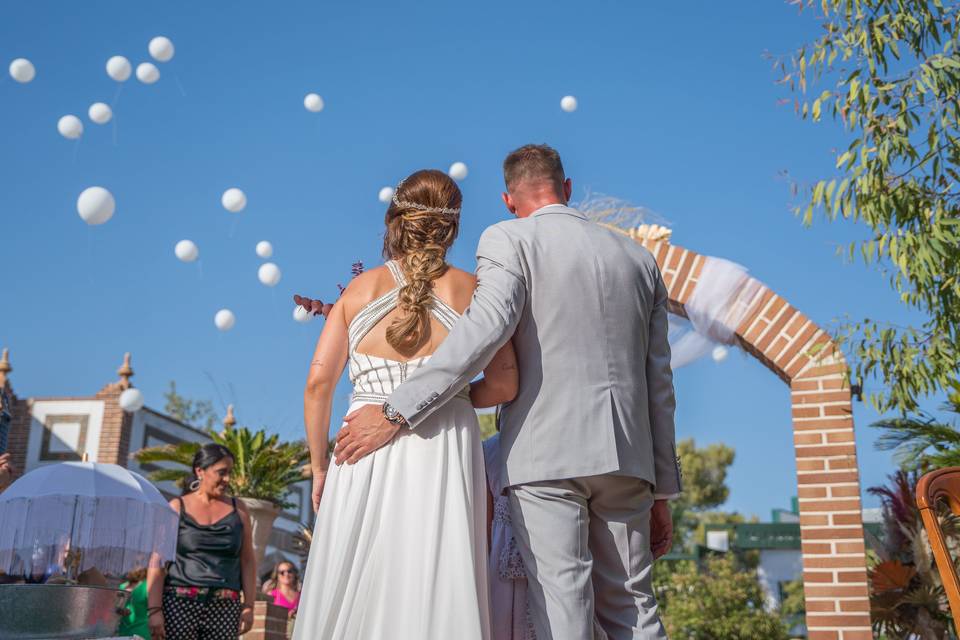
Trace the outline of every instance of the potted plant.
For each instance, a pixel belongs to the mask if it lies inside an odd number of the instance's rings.
[[[292,485],[310,477],[308,449],[303,442],[280,442],[278,434],[268,435],[263,429],[255,432],[246,427],[227,426],[222,432],[208,431],[210,438],[216,443],[225,446],[233,453],[235,460],[230,482],[231,493],[245,504],[251,517],[253,544],[258,565],[262,563],[274,521],[282,509],[294,506],[284,499]],[[153,471],[149,478],[155,482],[173,481],[182,488],[191,475],[191,465],[194,455],[204,443],[196,442],[183,442],[178,444],[144,448],[133,454],[138,463],[175,462],[179,467]]]

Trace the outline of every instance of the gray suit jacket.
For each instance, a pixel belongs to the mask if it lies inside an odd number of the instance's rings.
[[[393,392],[388,401],[415,427],[480,373],[503,344],[512,337],[518,358],[520,387],[516,400],[504,406],[501,416],[501,448],[508,485],[613,473],[641,478],[654,484],[658,496],[680,493],[681,481],[675,450],[674,401],[667,318],[667,293],[655,258],[635,241],[590,222],[578,210],[562,205],[548,205],[527,218],[504,221],[485,230],[477,249],[478,288],[468,309],[429,361]]]

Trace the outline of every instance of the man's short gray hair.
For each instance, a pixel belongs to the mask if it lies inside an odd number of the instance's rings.
[[[508,192],[513,187],[523,182],[530,181],[539,182],[544,181],[551,182],[558,194],[562,192],[565,175],[559,153],[549,145],[543,144],[529,144],[521,147],[508,154],[503,164],[504,179]]]

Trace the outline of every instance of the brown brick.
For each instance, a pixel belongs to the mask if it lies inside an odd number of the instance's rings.
[[[825,461],[816,459],[800,459],[796,461],[797,471],[820,471],[825,469]]]
[[[864,599],[846,600],[839,600],[840,611],[856,611],[858,612],[869,611],[870,607],[869,599],[863,598]]]
[[[847,364],[835,363],[834,364],[815,366],[812,367],[803,372],[803,378],[809,378],[822,377],[834,374],[844,374],[847,370]],[[820,339],[816,342],[819,343]]]
[[[847,416],[852,414],[852,407],[849,402],[847,404],[841,405],[830,405],[822,406],[821,408],[825,416]]]
[[[798,489],[798,497],[802,499],[807,498],[823,498],[827,497],[827,489],[824,487],[806,487],[800,486]]]
[[[792,382],[791,387],[791,391],[821,391],[820,381],[814,380],[797,380]]]
[[[825,527],[823,528],[803,529],[801,534],[804,539],[811,540],[824,540],[841,539],[848,540],[862,537],[863,533],[861,527]]]
[[[848,499],[844,500],[827,500],[811,502],[804,501],[800,503],[800,508],[801,512],[815,512],[848,511],[859,510],[861,504],[859,499]]]
[[[804,590],[806,596],[811,597],[867,597],[867,589],[866,585],[805,585]]]
[[[822,557],[812,558],[806,557],[802,559],[804,568],[821,568],[819,569],[830,568],[836,569],[843,568],[858,568],[862,569],[865,565],[865,557]]]
[[[794,436],[794,445],[802,445],[823,444],[823,434],[817,433],[801,433]]]
[[[855,455],[855,446],[851,444],[838,444],[836,445],[828,445],[817,447],[806,447],[796,450],[796,455],[798,458],[809,457],[825,457],[851,455]],[[857,474],[851,474],[850,482],[857,481]],[[839,480],[833,479],[829,482],[842,482],[845,480]]]
[[[834,583],[835,581],[834,573],[826,571],[822,572],[809,572],[803,571],[803,580],[805,584],[830,583]]]
[[[873,640],[874,636],[872,630],[868,629],[851,630],[853,629],[845,629],[841,631],[841,640]]]
[[[827,472],[816,474],[805,474],[797,479],[799,484],[831,484],[847,482],[856,482],[858,479],[858,474],[854,471],[839,471],[835,472]],[[819,449],[825,449],[829,447],[810,447],[797,450],[797,457],[819,457],[823,455],[822,453],[817,456],[807,456],[805,452],[808,450]]]
[[[842,486],[838,487],[829,487],[830,497],[835,498],[860,496],[860,492],[859,487],[853,486]]]
[[[821,627],[849,627],[864,626],[869,628],[871,623],[869,614],[831,614],[809,613],[806,620],[807,626],[812,628]]]
[[[851,582],[867,582],[867,575],[865,570],[858,571],[838,571],[838,581],[842,583]]]
[[[852,418],[823,417],[822,418],[794,421],[793,426],[795,430],[830,429],[853,428]]]
[[[832,459],[828,461],[830,470],[851,469],[856,468],[856,458],[852,456],[838,459]]]
[[[810,542],[802,541],[801,545],[802,547],[802,552],[804,556],[817,555],[824,555],[833,553],[832,545],[828,543],[816,542]]]
[[[826,612],[838,612],[837,601],[833,600],[818,600],[816,601],[811,601],[806,603],[806,611]]]
[[[851,397],[849,392],[841,390],[837,391],[826,391],[818,393],[795,393],[791,394],[791,400],[794,405],[817,404],[829,402],[849,402]]]
[[[810,630],[808,633],[808,640],[840,640],[839,631],[827,630]]]
[[[848,381],[842,376],[837,376],[835,377],[822,379],[819,381],[823,390],[850,389],[849,381]]]
[[[821,406],[803,407],[797,407],[795,406],[791,408],[792,418],[812,418],[821,417]]]
[[[847,431],[828,433],[827,436],[827,443],[854,442],[854,434],[852,429]]]
[[[800,515],[800,524],[803,526],[829,526],[829,516],[825,514],[818,514],[816,515]]]
[[[853,541],[838,542],[834,543],[836,549],[836,553],[865,553],[865,544],[863,540]]]

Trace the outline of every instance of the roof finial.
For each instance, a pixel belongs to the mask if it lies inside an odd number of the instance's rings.
[[[226,416],[223,421],[224,426],[229,429],[235,426],[237,421],[234,415],[234,409],[233,404],[229,404],[227,408],[227,412]]]
[[[0,390],[8,383],[8,374],[13,370],[9,360],[9,349],[4,347],[0,356]]]
[[[117,372],[121,378],[120,383],[121,388],[126,389],[131,388],[130,378],[135,374],[131,366],[131,356],[130,352],[125,352],[123,363]]]

